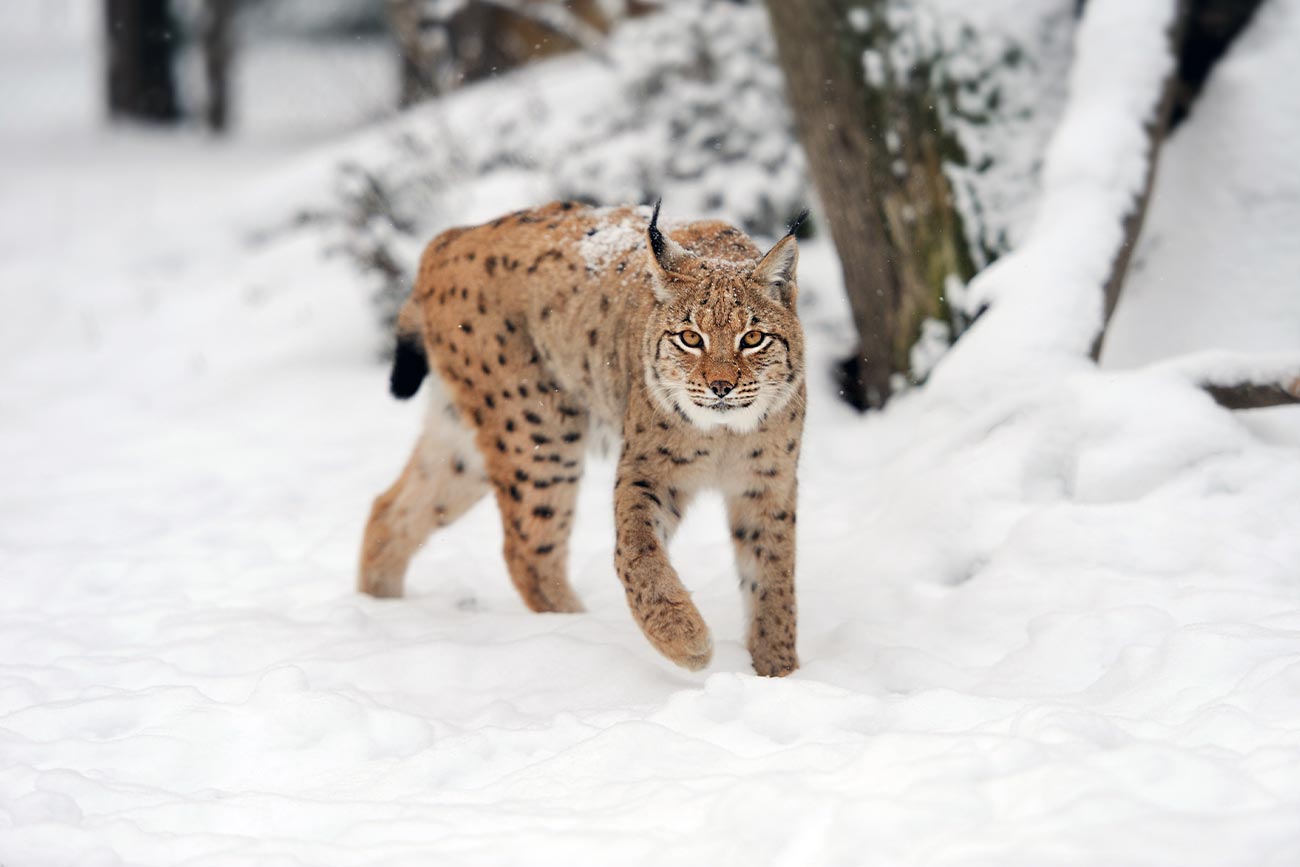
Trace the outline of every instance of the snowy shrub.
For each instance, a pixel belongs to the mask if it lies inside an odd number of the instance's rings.
[[[951,142],[944,165],[975,267],[980,270],[1021,240],[1037,197],[1042,154],[1063,104],[1074,29],[1072,0],[1003,0],[975,5],[957,0],[894,0],[886,5],[889,46],[884,53],[865,51],[862,64],[867,83],[879,86],[881,77],[923,76],[923,91],[935,101],[934,109]],[[870,22],[858,18],[849,23],[864,30]]]
[[[615,37],[617,85],[609,106],[596,106],[584,117],[582,136],[558,153],[552,170],[561,195],[607,202],[648,201],[660,193],[671,197],[674,210],[684,214],[717,216],[737,222],[748,232],[775,235],[806,202],[807,181],[801,152],[797,145],[765,16],[761,6],[713,2],[674,4],[668,12],[625,26]]]
[[[329,226],[327,254],[342,254],[368,278],[384,331],[395,323],[397,312],[408,293],[419,254],[440,220],[441,212],[436,205],[438,197],[452,182],[460,166],[453,152],[435,148],[437,140],[407,134],[389,141],[383,161],[369,166],[362,160],[342,161],[335,174],[334,205],[310,217]]]
[[[342,252],[370,278],[382,318],[389,323],[407,292],[419,250],[440,229],[466,219],[461,207],[464,189],[498,183],[529,190],[535,204],[558,197],[602,203],[646,203],[662,195],[673,215],[725,218],[758,235],[776,235],[807,201],[809,190],[802,154],[796,142],[765,13],[761,5],[720,2],[668,3],[664,12],[623,23],[610,35],[606,63],[590,57],[562,58],[471,87],[408,113],[378,148],[361,149],[338,169],[332,203],[311,217],[329,227],[329,249]]]

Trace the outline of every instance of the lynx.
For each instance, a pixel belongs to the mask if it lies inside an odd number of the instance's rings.
[[[400,597],[409,559],[434,531],[453,522],[491,490],[500,508],[508,573],[527,606],[536,611],[582,611],[566,575],[567,546],[584,456],[593,428],[606,427],[621,438],[614,502],[616,528],[615,567],[632,613],[651,644],[676,664],[697,671],[712,657],[711,634],[668,558],[667,545],[695,492],[719,487],[725,500],[749,625],[747,644],[756,672],[779,677],[796,669],[795,543],[796,474],[805,404],[803,336],[796,312],[797,224],[765,255],[739,230],[716,220],[659,228],[659,207],[601,209],[558,201],[482,225],[445,231],[425,248],[412,294],[399,315],[391,389],[399,399],[413,396],[432,366],[434,399],[423,431],[399,479],[374,501],[361,552],[359,589],[376,597]]]

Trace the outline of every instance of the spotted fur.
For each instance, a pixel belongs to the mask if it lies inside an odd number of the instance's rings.
[[[712,653],[711,635],[667,556],[667,544],[696,491],[719,487],[726,501],[742,591],[749,615],[748,645],[756,672],[781,676],[797,668],[794,578],[796,479],[805,394],[802,332],[796,314],[797,246],[792,232],[764,256],[747,236],[723,222],[697,222],[659,229],[657,209],[595,209],[569,203],[554,204],[441,234],[425,250],[413,292],[398,321],[400,353],[392,379],[395,393],[412,393],[426,366],[435,373],[424,387],[433,397],[425,428],[400,478],[375,501],[361,553],[360,590],[378,596],[399,596],[409,559],[434,530],[455,520],[490,490],[495,494],[505,531],[504,554],[512,580],[529,608],[540,611],[581,611],[566,575],[567,544],[584,456],[594,426],[613,430],[622,442],[615,493],[615,565],[633,615],[652,644],[674,662],[695,670],[708,664]]]

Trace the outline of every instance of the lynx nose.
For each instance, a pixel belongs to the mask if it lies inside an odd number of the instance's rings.
[[[713,393],[719,398],[725,397],[734,387],[733,383],[722,380],[716,380],[710,383],[710,387]]]

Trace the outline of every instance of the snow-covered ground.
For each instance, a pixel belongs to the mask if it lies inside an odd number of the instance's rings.
[[[1108,348],[1127,368],[1098,370],[1069,354],[999,356],[996,319],[944,362],[930,385],[865,418],[837,403],[827,371],[849,337],[832,252],[813,241],[800,260],[812,376],[798,528],[802,671],[780,681],[750,674],[720,505],[700,503],[673,544],[673,556],[716,635],[715,662],[698,675],[672,668],[639,635],[612,570],[611,466],[597,461],[584,484],[571,567],[588,614],[540,616],[525,611],[505,575],[494,508],[485,502],[420,554],[402,601],[377,601],[353,593],[353,564],[369,500],[397,473],[419,425],[419,409],[387,398],[367,297],[309,233],[264,232],[328,176],[329,156],[272,121],[229,143],[100,128],[85,45],[54,40],[53,54],[0,47],[1,80],[24,97],[0,118],[0,865],[492,864],[1289,865],[1300,845],[1300,419],[1293,409],[1230,415],[1178,376],[1133,366],[1176,349],[1287,349],[1283,323],[1300,319],[1293,267],[1300,210],[1294,163],[1267,185],[1241,165],[1258,152],[1284,156],[1277,110],[1295,104],[1292,46],[1300,39],[1300,2],[1271,0],[1166,152],[1162,178],[1193,178],[1209,158],[1233,171],[1201,199],[1184,183],[1158,194],[1131,317]],[[1186,306],[1224,278],[1260,318]],[[479,188],[472,208],[490,213],[530,203],[527,183]],[[1242,215],[1267,191],[1270,235],[1215,203],[1231,195]],[[327,111],[310,122],[315,134],[349,125]],[[1222,266],[1192,269],[1191,252]]]

